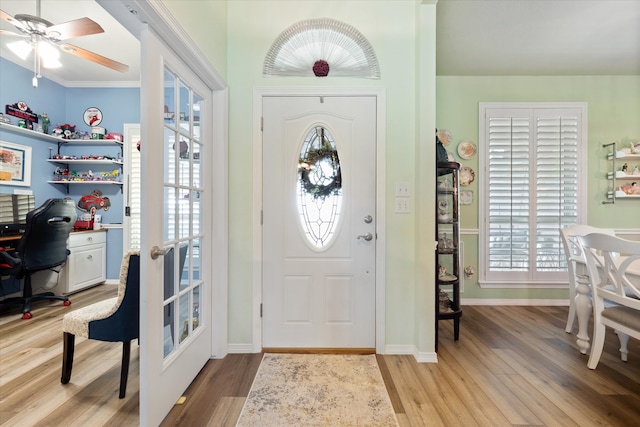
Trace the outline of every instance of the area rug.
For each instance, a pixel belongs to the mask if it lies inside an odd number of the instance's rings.
[[[397,421],[376,360],[375,355],[280,354],[265,354],[237,423],[237,427],[316,426],[398,426]]]

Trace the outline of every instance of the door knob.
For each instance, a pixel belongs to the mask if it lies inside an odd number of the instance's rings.
[[[151,249],[151,253],[150,254],[151,258],[155,260],[156,259],[160,256],[163,256],[173,249],[173,247],[169,247],[165,249],[161,249],[157,246],[153,246]]]
[[[371,241],[373,238],[373,234],[369,232],[363,235],[359,235],[358,234],[357,239],[363,239],[366,241]]]

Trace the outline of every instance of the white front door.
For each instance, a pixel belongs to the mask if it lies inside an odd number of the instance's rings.
[[[143,78],[141,84],[141,145],[142,185],[141,200],[142,234],[141,249],[140,426],[159,425],[163,419],[212,354],[211,295],[212,276],[211,263],[202,261],[211,258],[212,225],[211,206],[211,169],[200,165],[212,165],[212,91],[148,28],[142,32],[142,64]]]
[[[263,102],[263,348],[375,348],[376,275],[376,96],[308,96],[286,97],[266,96]]]

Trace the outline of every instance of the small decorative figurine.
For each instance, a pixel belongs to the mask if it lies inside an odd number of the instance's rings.
[[[640,195],[640,186],[635,181],[628,185],[624,185],[620,187],[621,190],[628,195]]]
[[[457,279],[457,277],[447,272],[446,267],[440,264],[438,267],[438,276],[440,280],[447,281],[453,281]]]
[[[47,113],[43,113],[39,115],[40,121],[41,119],[41,124],[43,133],[48,134],[49,132],[50,119],[48,117]]]
[[[442,198],[438,200],[438,220],[441,222],[449,222],[452,220],[451,213],[449,209],[449,202],[446,198]]]

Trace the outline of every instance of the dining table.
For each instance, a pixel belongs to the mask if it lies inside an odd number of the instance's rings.
[[[590,338],[588,334],[588,325],[591,315],[593,309],[591,295],[591,286],[588,277],[586,264],[584,260],[577,260],[576,268],[578,275],[583,280],[578,280],[576,286],[576,295],[574,300],[578,325],[578,332],[576,342],[581,354],[587,354],[590,347]],[[640,259],[633,261],[627,270],[627,276],[632,282],[640,287]],[[617,258],[619,264],[627,258],[622,255]]]

